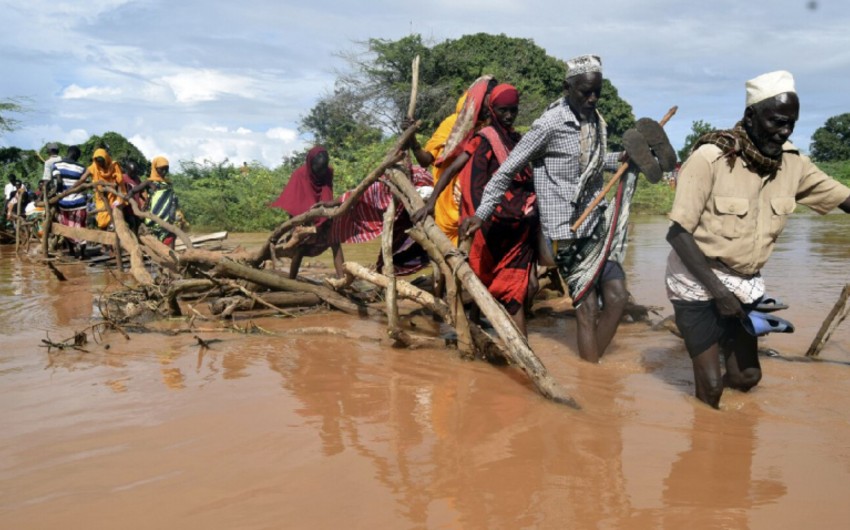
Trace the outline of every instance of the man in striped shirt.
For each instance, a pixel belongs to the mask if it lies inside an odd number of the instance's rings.
[[[85,167],[77,162],[80,155],[80,150],[78,146],[69,146],[66,156],[53,164],[53,177],[57,189],[60,193],[71,189],[78,185],[82,176],[85,172]],[[59,200],[59,222],[65,226],[74,227],[85,227],[87,199],[84,193],[76,192],[65,196]],[[71,254],[77,256],[81,259],[85,258],[86,241],[66,237],[66,244]]]

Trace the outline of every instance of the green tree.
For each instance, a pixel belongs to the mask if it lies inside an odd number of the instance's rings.
[[[432,131],[448,115],[454,111],[457,100],[472,81],[484,74],[494,75],[499,81],[513,84],[521,93],[521,110],[516,126],[526,127],[541,114],[547,105],[562,95],[565,69],[563,61],[550,56],[530,39],[480,33],[427,46],[419,35],[411,35],[395,41],[376,39],[360,42],[354,50],[340,55],[349,63],[350,71],[338,77],[334,94],[322,99],[302,121],[302,130],[313,133],[317,139],[328,137],[327,131],[358,129],[351,122],[370,129],[396,130],[407,109],[410,90],[412,59],[420,55],[420,72],[416,114],[423,122],[423,131]],[[612,148],[619,148],[622,133],[635,123],[631,106],[620,98],[615,87],[606,80],[599,106],[609,126],[609,136]]]
[[[330,151],[341,157],[341,153],[349,152],[359,143],[371,143],[381,139],[382,133],[376,122],[364,108],[363,98],[346,89],[338,89],[333,94],[323,97],[319,101],[302,120],[300,128],[301,132],[308,132],[312,133],[316,142],[325,146]]]
[[[20,120],[12,116],[14,114],[19,114],[26,111],[22,98],[7,98],[3,99],[0,99],[0,135],[7,132],[11,132],[19,127]]]
[[[816,130],[812,137],[813,142],[810,147],[811,155],[815,160],[824,162],[850,160],[850,112],[828,118],[824,125]]]
[[[43,163],[38,157],[35,151],[22,149],[14,147],[0,147],[0,180],[4,185],[7,181],[8,175],[13,174],[17,176],[20,180],[25,181],[33,185],[41,178],[43,167]]]
[[[702,120],[697,120],[692,122],[691,132],[685,138],[683,147],[678,152],[678,159],[682,161],[686,160],[689,155],[694,144],[704,135],[715,130],[716,130],[711,124]]]

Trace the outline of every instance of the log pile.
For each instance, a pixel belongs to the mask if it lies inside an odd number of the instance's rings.
[[[397,347],[434,346],[434,337],[421,337],[404,325],[400,308],[404,304],[406,314],[428,311],[458,331],[458,348],[465,356],[504,360],[523,371],[541,395],[556,402],[578,408],[578,404],[552,377],[499,303],[495,301],[467,264],[465,255],[452,245],[430,218],[410,231],[410,235],[426,250],[441,275],[450,280],[447,302],[395,276],[389,266],[380,274],[351,261],[344,264],[346,278],[318,283],[304,279],[288,279],[281,262],[297,233],[312,226],[314,219],[338,217],[351,209],[366,189],[380,179],[389,186],[396,200],[393,208],[404,207],[410,214],[424,204],[414,188],[407,167],[399,163],[404,159],[403,148],[419,126],[418,121],[404,132],[378,167],[367,176],[344,203],[334,207],[316,207],[281,224],[256,252],[237,251],[231,252],[196,249],[186,234],[149,213],[138,211],[133,201],[129,201],[138,217],[151,218],[176,234],[185,250],[172,250],[150,235],[139,235],[130,230],[120,208],[111,210],[115,233],[63,226],[46,220],[43,241],[44,259],[50,259],[50,237],[61,236],[97,241],[129,256],[129,273],[138,286],[128,292],[118,293],[112,303],[106,302],[103,309],[112,322],[126,323],[143,316],[191,316],[199,303],[206,302],[211,317],[230,318],[241,312],[265,311],[292,317],[296,310],[319,305],[361,317],[386,318],[388,336]],[[467,320],[461,301],[463,293],[473,300],[494,327],[495,337]],[[384,302],[370,303],[369,297],[355,287],[355,279],[372,286]],[[98,183],[91,185],[99,192],[109,192],[123,196],[116,190]],[[390,241],[385,238],[385,264],[392,264],[389,248]],[[391,226],[385,226],[385,231],[391,235]],[[388,225],[392,219],[391,212],[386,218]],[[48,202],[55,205],[58,195]]]

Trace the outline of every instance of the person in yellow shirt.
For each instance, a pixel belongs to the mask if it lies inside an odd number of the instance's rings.
[[[451,172],[449,169],[457,159],[462,158],[464,163],[469,156],[463,152],[464,143],[488,122],[487,101],[490,92],[498,83],[492,76],[486,75],[477,79],[461,97],[458,101],[455,112],[443,121],[423,148],[414,136],[408,146],[413,152],[419,164],[423,167],[431,166],[435,182],[434,191],[426,201],[425,206],[412,215],[413,223],[419,223],[431,214],[438,226],[456,246],[458,242],[458,231],[460,212],[460,187],[457,181],[457,173],[463,163],[458,163]]]

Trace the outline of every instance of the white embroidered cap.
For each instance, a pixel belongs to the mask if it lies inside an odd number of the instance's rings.
[[[796,93],[793,76],[787,71],[781,70],[760,75],[746,82],[746,106],[748,107],[755,104],[783,93]]]
[[[602,66],[601,58],[596,55],[582,55],[569,60],[566,62],[567,68],[566,79],[579,75],[589,73],[602,73]]]

